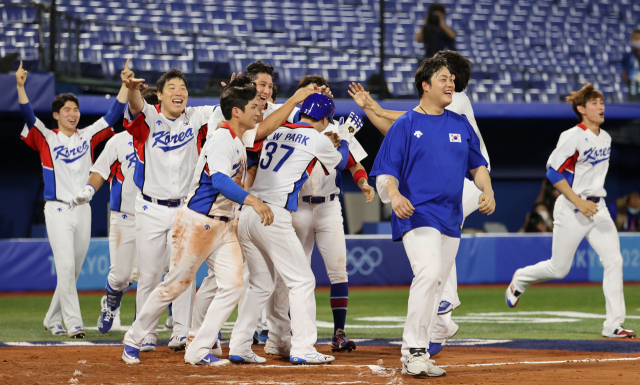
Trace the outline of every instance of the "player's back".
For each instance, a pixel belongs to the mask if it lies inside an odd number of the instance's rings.
[[[265,202],[294,211],[297,210],[298,193],[309,175],[318,160],[326,170],[333,168],[343,159],[339,152],[335,150],[329,139],[307,124],[285,124],[265,139],[255,181],[250,191],[254,195]]]

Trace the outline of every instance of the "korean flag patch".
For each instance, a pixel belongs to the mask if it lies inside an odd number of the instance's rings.
[[[453,134],[451,133],[449,134],[450,142],[457,142],[461,143],[461,135],[459,134]]]

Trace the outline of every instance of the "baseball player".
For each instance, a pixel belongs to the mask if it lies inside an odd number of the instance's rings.
[[[459,244],[463,217],[462,208],[462,195],[465,176],[473,178],[477,187],[482,191],[480,211],[489,215],[496,209],[490,178],[486,168],[487,163],[481,153],[479,140],[467,118],[445,109],[452,101],[454,90],[454,79],[447,67],[447,62],[442,56],[423,60],[416,74],[416,84],[421,103],[414,109],[402,115],[390,128],[377,155],[371,174],[377,176],[376,183],[381,199],[392,204],[392,236],[394,241],[402,240],[414,274],[409,296],[407,320],[404,328],[402,350],[403,374],[434,376],[443,376],[447,372],[433,364],[427,351],[433,322],[446,280],[454,263]]]
[[[331,304],[334,321],[334,336],[332,340],[332,352],[353,351],[356,347],[355,342],[348,339],[344,330],[346,319],[348,299],[348,280],[346,268],[346,244],[344,240],[343,219],[339,198],[341,192],[341,174],[334,169],[330,170],[329,175],[325,175],[321,165],[316,165],[299,193],[298,210],[292,213],[293,225],[310,264],[314,243],[317,243],[325,264],[331,284]],[[266,354],[288,356],[291,343],[288,294],[281,277],[277,277],[274,292],[267,303],[268,337],[264,349]],[[349,161],[346,166],[351,172],[356,183],[362,190],[368,202],[373,201],[374,191],[367,183],[368,178],[363,166],[359,162],[368,155],[353,136],[349,143]],[[308,75],[299,80],[299,89],[312,85],[328,87],[328,82],[323,77],[316,75]],[[354,135],[362,126],[362,120],[353,112],[344,124],[344,131],[353,126]],[[337,133],[340,129],[339,124],[331,124],[322,133]],[[295,108],[294,120],[299,118],[300,108]]]
[[[610,338],[636,337],[636,333],[623,327],[625,316],[625,305],[623,289],[623,262],[617,230],[605,203],[606,192],[604,188],[604,182],[608,169],[611,152],[611,136],[599,126],[604,122],[604,104],[602,94],[593,88],[593,84],[585,84],[583,88],[567,97],[567,102],[572,103],[573,109],[580,123],[561,134],[557,145],[547,161],[547,177],[561,194],[556,201],[553,214],[554,220],[552,252],[551,259],[517,270],[506,292],[506,302],[509,307],[515,307],[523,293],[531,284],[556,279],[562,279],[569,273],[574,255],[579,244],[585,236],[598,255],[604,268],[603,289],[606,302],[606,318],[603,325],[602,336]]]
[[[52,103],[53,117],[58,122],[58,129],[49,130],[34,114],[24,87],[27,76],[21,62],[16,74],[19,104],[26,124],[21,134],[21,139],[34,150],[39,152],[43,168],[45,208],[45,219],[51,247],[53,252],[57,276],[56,290],[44,320],[44,327],[54,335],[62,335],[66,333],[73,338],[81,338],[85,336],[76,286],[76,282],[89,246],[91,227],[91,208],[87,205],[71,211],[71,204],[77,191],[82,190],[94,158],[94,150],[98,144],[114,135],[112,127],[122,114],[127,92],[123,84],[116,99],[105,116],[93,124],[83,129],[76,129],[80,116],[78,99],[72,94],[62,94],[56,97]],[[63,319],[68,332],[62,326]]]
[[[216,275],[217,291],[201,327],[185,353],[185,363],[216,366],[229,364],[229,360],[221,360],[208,352],[217,339],[218,332],[235,307],[243,291],[243,265],[241,249],[231,222],[240,203],[250,206],[258,213],[262,224],[269,226],[273,220],[273,214],[268,206],[242,189],[246,172],[246,145],[252,146],[255,136],[254,126],[260,111],[255,87],[236,78],[223,92],[220,105],[227,122],[215,131],[204,147],[197,164],[186,206],[180,209],[174,224],[171,268],[165,280],[152,292],[131,329],[126,333],[123,359],[127,364],[139,363],[139,350],[146,335],[155,325],[164,308],[181,293],[189,288],[203,260]]]
[[[468,84],[471,74],[471,62],[456,51],[439,51],[436,55],[444,58],[451,73],[454,77],[455,90],[452,103],[445,108],[460,115],[465,115],[474,129],[480,143],[481,152],[487,163],[487,170],[490,171],[490,162],[487,150],[475,119],[473,109],[468,97],[464,92]],[[461,305],[457,292],[457,281],[456,266],[454,262],[449,276],[446,282],[442,298],[438,307],[438,315],[435,320],[428,351],[430,356],[434,356],[441,351],[446,341],[457,333],[459,326],[451,319],[452,311]],[[361,85],[353,83],[350,87],[350,92],[354,99],[365,111],[370,120],[384,136],[393,122],[406,112],[402,111],[391,111],[382,109],[368,94]],[[479,198],[482,193],[471,180],[465,178],[464,183],[462,200],[463,204],[463,223],[465,218],[479,208]]]
[[[315,324],[316,307],[314,294],[315,278],[292,224],[291,212],[298,209],[298,194],[318,161],[327,170],[335,168],[344,169],[349,159],[348,142],[343,140],[337,152],[330,138],[321,134],[332,120],[336,108],[333,102],[327,95],[313,94],[302,103],[300,124],[285,124],[268,137],[264,142],[257,175],[250,192],[266,203],[274,212],[274,221],[270,227],[260,226],[258,214],[250,207],[243,207],[238,227],[238,235],[250,272],[250,284],[239,310],[239,315],[231,335],[229,359],[233,362],[244,363],[265,363],[265,359],[252,352],[251,347],[253,330],[257,319],[274,287],[274,274],[277,270],[289,290],[292,337],[292,346],[290,352],[290,361],[295,364],[319,364],[333,361],[335,357],[323,355],[317,352],[314,345],[317,340],[317,330]],[[342,133],[348,139],[348,133]]]

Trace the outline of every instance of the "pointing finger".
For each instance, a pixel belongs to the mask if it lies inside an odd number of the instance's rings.
[[[124,68],[125,70],[129,70],[129,63],[130,59],[127,59],[125,63],[125,67]]]
[[[21,59],[20,64],[18,70],[22,70],[23,64],[23,63]]]

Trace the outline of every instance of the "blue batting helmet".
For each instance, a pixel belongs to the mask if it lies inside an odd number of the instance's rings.
[[[328,116],[330,123],[334,123],[333,118],[335,111],[335,105],[332,99],[325,95],[320,93],[315,93],[306,98],[302,105],[300,112],[313,118],[317,120],[320,120]]]

